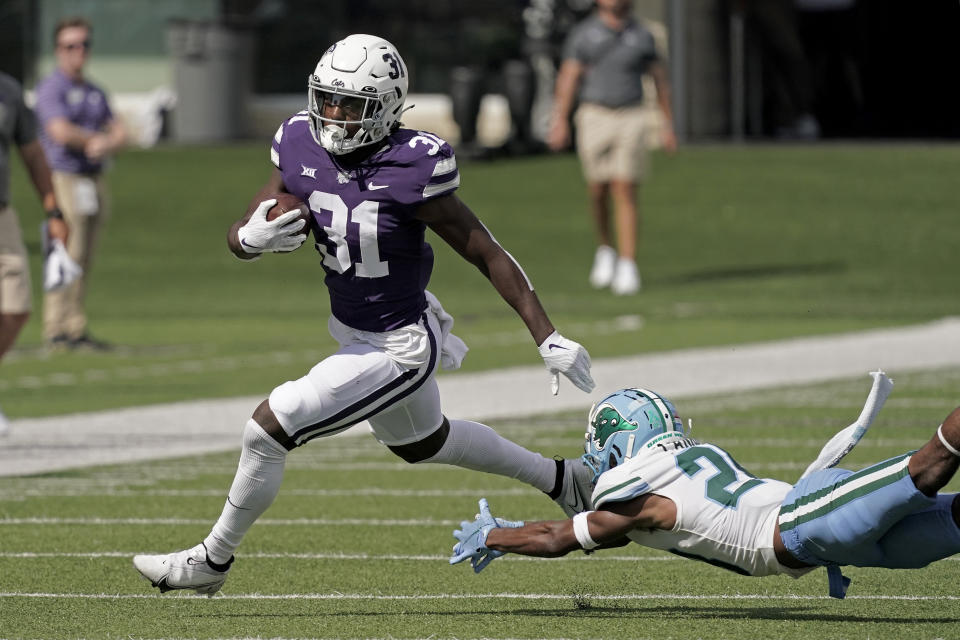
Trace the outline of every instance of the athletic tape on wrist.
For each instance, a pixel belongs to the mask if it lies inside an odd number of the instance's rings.
[[[597,547],[599,543],[593,540],[589,533],[587,517],[591,511],[576,514],[573,518],[573,523],[574,533],[581,547],[585,550],[591,550]]]
[[[957,450],[953,445],[949,444],[942,433],[942,424],[938,427],[937,434],[941,442],[947,450],[955,456],[960,458],[960,450]]]

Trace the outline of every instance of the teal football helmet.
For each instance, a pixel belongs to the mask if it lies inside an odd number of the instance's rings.
[[[609,395],[594,405],[589,414],[583,462],[594,472],[594,485],[601,474],[637,454],[646,443],[659,435],[671,433],[683,436],[683,424],[673,404],[653,391],[640,388],[627,388]]]

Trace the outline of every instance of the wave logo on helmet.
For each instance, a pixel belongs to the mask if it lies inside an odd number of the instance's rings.
[[[640,426],[635,422],[632,423],[623,417],[617,409],[611,405],[603,405],[597,409],[591,424],[593,428],[593,437],[599,449],[604,449],[607,440],[616,433],[622,431],[637,430]]]

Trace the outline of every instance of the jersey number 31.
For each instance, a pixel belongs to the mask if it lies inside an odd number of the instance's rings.
[[[328,242],[318,242],[316,246],[323,259],[323,264],[328,268],[338,273],[343,273],[354,265],[356,277],[377,278],[389,275],[389,263],[381,260],[377,235],[379,202],[365,200],[350,210],[339,195],[314,190],[309,197],[309,207],[316,212],[327,211],[332,212],[330,225],[322,227],[328,240],[335,248],[331,251]],[[358,227],[360,254],[360,261],[352,262],[347,239],[349,221]]]

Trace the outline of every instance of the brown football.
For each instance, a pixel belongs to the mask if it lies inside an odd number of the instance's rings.
[[[304,229],[304,233],[309,233],[311,226],[311,215],[308,206],[296,196],[292,194],[283,192],[272,195],[271,197],[277,200],[276,204],[268,210],[266,217],[267,221],[272,221],[284,213],[297,209],[301,211],[301,216],[306,222]]]

